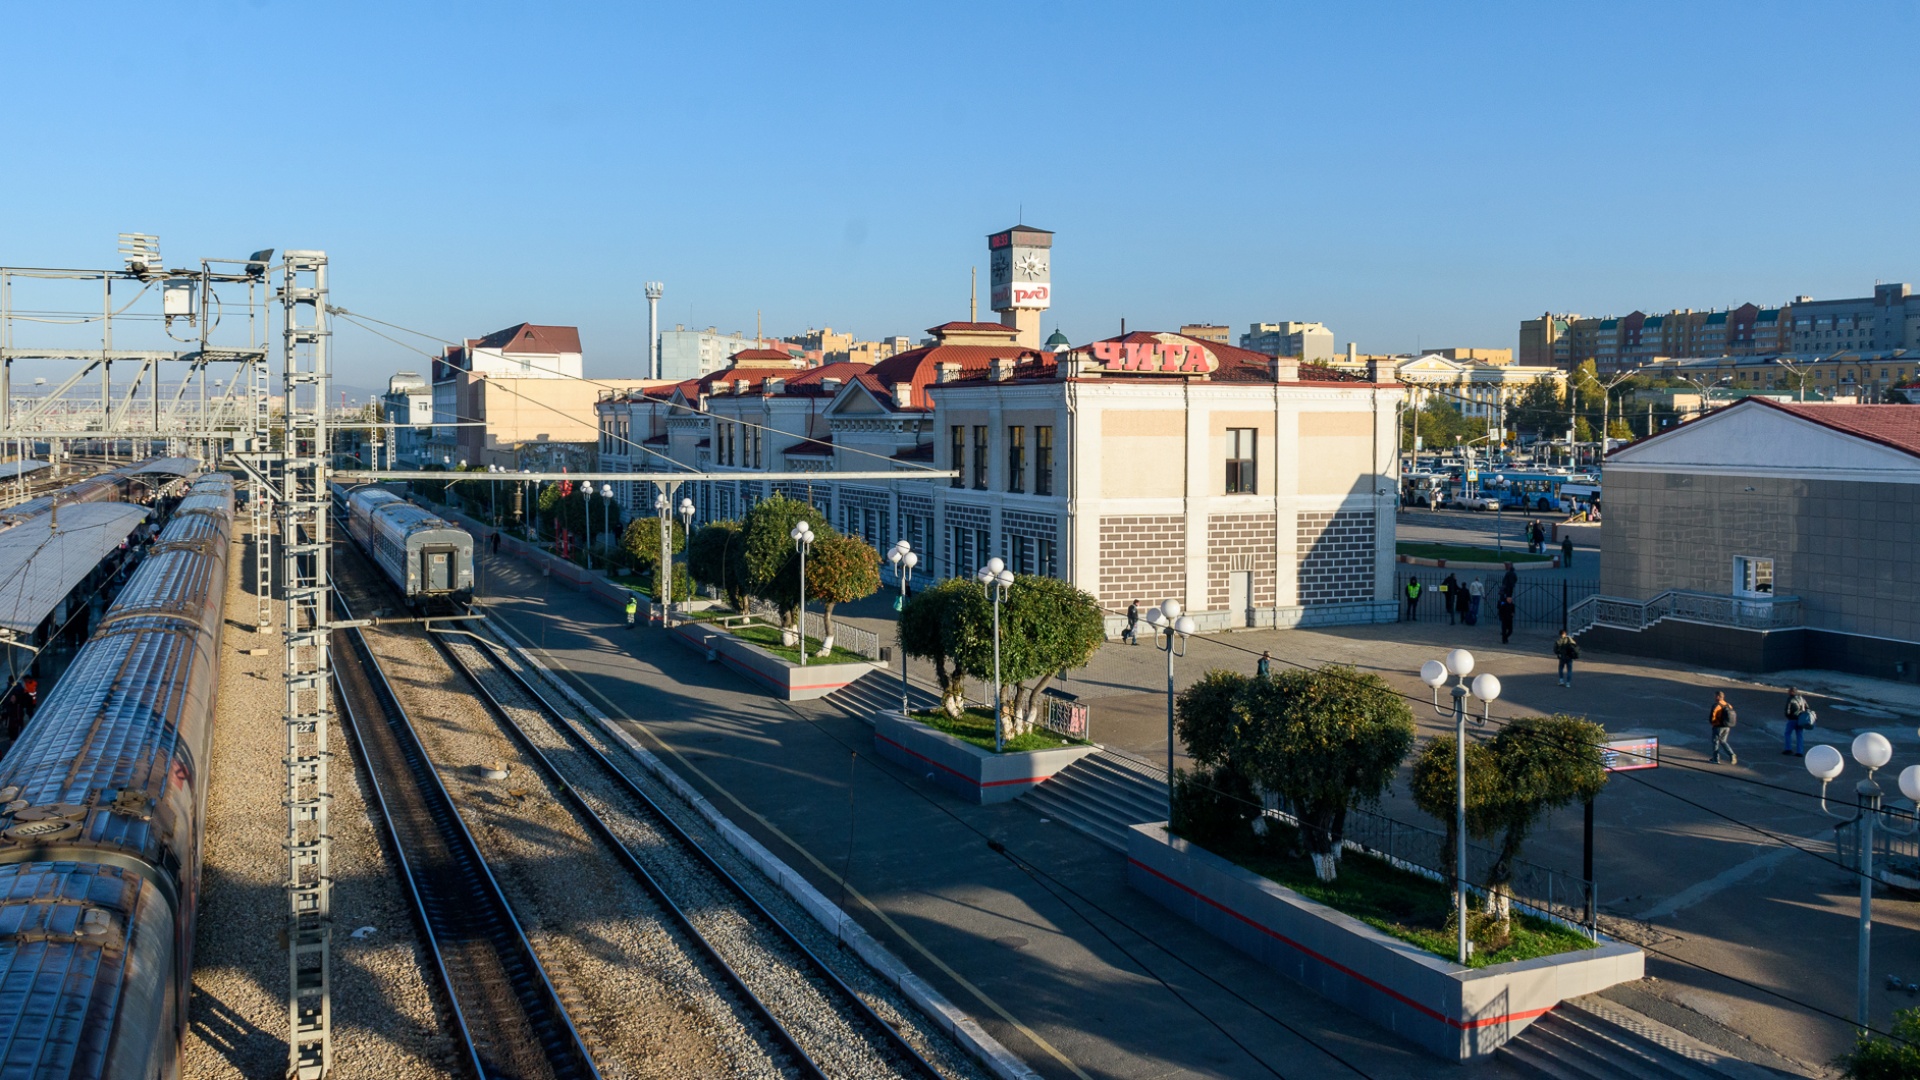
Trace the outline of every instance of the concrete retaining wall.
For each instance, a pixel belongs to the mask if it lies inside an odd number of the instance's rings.
[[[1644,976],[1644,954],[1637,948],[1605,940],[1594,949],[1470,970],[1398,940],[1167,833],[1163,823],[1135,825],[1128,835],[1128,883],[1170,909],[1292,979],[1442,1057],[1463,1062],[1487,1056],[1561,1001]]]
[[[975,804],[1001,803],[1020,797],[1096,748],[1092,744],[1027,752],[995,754],[897,713],[875,714],[874,748],[881,757],[926,773],[939,784]]]
[[[785,700],[810,700],[826,696],[868,673],[882,668],[874,663],[810,663],[804,666],[788,662],[709,623],[676,623],[670,631],[676,639],[694,649],[712,653],[729,667],[747,676]]]

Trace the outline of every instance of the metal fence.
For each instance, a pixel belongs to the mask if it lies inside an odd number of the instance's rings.
[[[1803,606],[1798,596],[1741,597],[1684,590],[1667,590],[1646,601],[1596,595],[1571,606],[1569,625],[1576,633],[1597,624],[1639,631],[1668,618],[1712,625],[1759,630],[1785,629],[1803,625]]]
[[[1920,832],[1898,833],[1877,825],[1873,831],[1874,856],[1873,861],[1874,877],[1882,883],[1912,890],[1920,889]],[[1857,821],[1842,821],[1833,826],[1836,857],[1841,866],[1848,871],[1857,874],[1860,868]],[[1914,829],[1915,811],[1890,805],[1887,809],[1899,829]]]
[[[880,637],[872,632],[841,621],[836,623],[834,630],[834,645],[877,662],[880,656]],[[747,597],[748,613],[761,618],[775,626],[781,625],[779,608],[774,604],[756,597]],[[822,639],[827,634],[823,614],[808,610],[804,615],[804,632],[809,638]]]
[[[1444,883],[1449,879],[1438,869],[1447,863],[1447,835],[1439,830],[1402,821],[1374,812],[1354,807],[1345,816],[1343,848],[1380,857],[1398,868]],[[1594,938],[1597,934],[1592,885],[1581,877],[1515,859],[1511,866],[1512,878],[1508,886],[1514,909],[1580,930]],[[1468,842],[1466,879],[1474,897],[1485,897],[1479,883],[1485,882],[1498,854],[1493,848]],[[1283,808],[1268,812],[1297,827],[1297,819]]]
[[[1450,572],[1455,575],[1461,590],[1456,596],[1456,605],[1466,598],[1468,583],[1481,580],[1483,595],[1477,622],[1497,629],[1498,621],[1495,609],[1504,571],[1459,571],[1446,568],[1404,565],[1396,570],[1394,594],[1398,602],[1400,622],[1447,623],[1449,619],[1445,598],[1438,588]],[[1516,625],[1560,627],[1568,609],[1597,593],[1598,581],[1530,581],[1528,573],[1519,573],[1515,587]],[[1410,619],[1406,600],[1406,585],[1417,576],[1423,592]],[[1452,618],[1457,623],[1463,616],[1457,609]]]

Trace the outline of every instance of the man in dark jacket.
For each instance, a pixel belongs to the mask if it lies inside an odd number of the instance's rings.
[[[1422,588],[1417,577],[1410,577],[1405,589],[1406,603],[1406,621],[1415,621],[1417,613],[1417,605],[1421,594]]]
[[[1562,567],[1571,567],[1573,563],[1574,548],[1571,536],[1569,535],[1562,539],[1561,547],[1562,551]]]
[[[1505,592],[1499,599],[1496,606],[1496,610],[1501,630],[1501,640],[1503,644],[1509,642],[1514,626],[1516,607],[1513,595]]]
[[[1579,651],[1577,643],[1564,628],[1554,643],[1553,650],[1558,662],[1558,673],[1560,685],[1571,687],[1574,661],[1578,659]]]
[[[1450,625],[1455,624],[1455,618],[1457,602],[1461,597],[1460,586],[1455,574],[1450,572],[1440,585],[1439,589],[1443,597],[1443,603]]]
[[[1804,695],[1796,687],[1790,687],[1785,705],[1785,728],[1783,734],[1783,755],[1804,756],[1804,731],[1809,726],[1813,714]]]
[[[1711,762],[1718,765],[1722,752],[1726,754],[1729,764],[1738,765],[1738,759],[1729,742],[1731,731],[1737,723],[1737,714],[1733,707],[1726,701],[1724,692],[1718,692],[1710,716],[1710,725],[1712,729],[1713,745]]]
[[[1126,611],[1126,627],[1121,637],[1133,645],[1137,645],[1137,627],[1139,620],[1139,601],[1136,599],[1131,602]]]

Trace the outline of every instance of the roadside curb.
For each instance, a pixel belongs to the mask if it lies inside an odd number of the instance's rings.
[[[623,746],[640,764],[697,811],[739,854],[804,908],[819,924],[860,956],[880,977],[906,995],[936,1026],[1001,1080],[1040,1080],[1039,1075],[989,1034],[977,1021],[949,1001],[796,871],[731,821],[685,780],[617,724],[588,702],[519,641],[519,635],[503,624],[495,624],[504,636],[513,636],[509,646],[573,704]]]

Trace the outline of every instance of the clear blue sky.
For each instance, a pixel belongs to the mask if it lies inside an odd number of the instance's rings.
[[[1920,281],[1920,150],[1912,75],[1920,55],[1920,8],[1910,4],[875,4],[9,4],[0,206],[0,264],[114,265],[116,231],[156,232],[171,263],[268,247],[321,247],[332,255],[337,304],[452,337],[528,320],[581,326],[591,375],[635,375],[646,320],[641,281],[664,279],[663,322],[750,330],[758,308],[770,334],[829,324],[870,338],[965,316],[969,266],[985,267],[984,233],[1024,220],[1056,231],[1054,325],[1078,343],[1129,326],[1170,330],[1183,321],[1321,320],[1368,352],[1451,344],[1513,346],[1520,319],[1547,309],[1594,313],[1867,294],[1875,279]],[[412,358],[377,339],[340,329],[342,379],[370,387]]]

